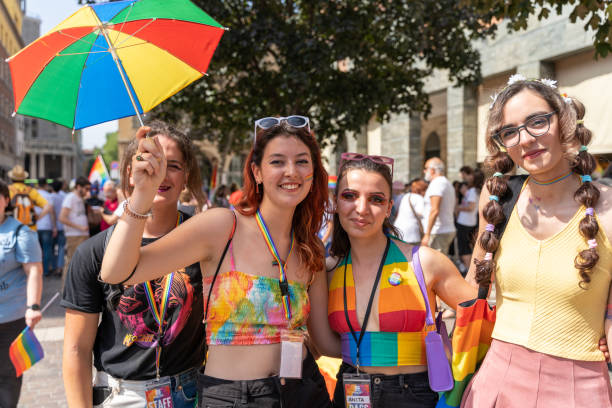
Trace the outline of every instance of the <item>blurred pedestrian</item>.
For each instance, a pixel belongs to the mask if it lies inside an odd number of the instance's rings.
[[[63,190],[64,184],[63,180],[55,180],[52,184],[53,194],[53,210],[55,214],[56,220],[57,234],[53,240],[54,254],[54,264],[53,262],[54,275],[61,276],[65,261],[65,247],[66,241],[63,224],[59,221],[59,216],[61,212],[63,202],[66,194]]]
[[[53,207],[39,194],[37,190],[32,187],[25,184],[25,180],[29,174],[20,165],[16,165],[7,173],[12,182],[9,186],[11,201],[11,206],[13,209],[13,217],[25,225],[29,226],[31,229],[36,230],[36,217],[35,206],[43,210],[38,216],[42,217],[49,213]]]
[[[46,178],[40,178],[38,181],[38,193],[52,206],[52,210],[43,216],[37,215],[36,228],[43,255],[43,276],[50,276],[54,270],[54,247],[53,242],[56,238],[58,233],[56,215],[54,209],[54,200],[55,198],[52,192],[51,186],[48,185]],[[36,211],[38,214],[42,214],[42,210],[37,208]]]
[[[424,200],[421,195],[411,192],[406,192],[403,196],[399,205],[399,210],[396,218],[393,224],[397,229],[401,235],[401,239],[412,245],[419,245],[424,235],[423,222]],[[414,180],[411,184],[414,184]]]
[[[236,183],[232,183],[230,187],[230,192],[228,201],[232,209],[233,208],[238,204],[238,203],[241,199],[242,195],[242,191],[238,186]]]
[[[75,181],[75,186],[73,191],[67,194],[62,204],[62,209],[60,213],[59,219],[64,226],[64,231],[66,238],[66,265],[68,265],[78,246],[89,237],[89,228],[85,205],[85,199],[89,196],[91,184],[87,178],[80,176]],[[62,273],[62,282],[64,282],[67,269],[65,266]]]
[[[105,230],[115,223],[119,217],[114,217],[113,214],[118,207],[119,203],[116,185],[114,181],[108,180],[103,187],[103,192],[105,199],[102,209],[101,214],[102,219],[100,226],[101,231]]]
[[[420,244],[431,247],[448,255],[448,249],[455,236],[456,230],[454,222],[455,192],[452,185],[444,175],[445,167],[443,161],[439,158],[435,157],[430,159],[425,163],[424,172],[424,179],[430,183],[425,193],[424,204],[424,234]]]
[[[40,304],[42,292],[42,256],[36,233],[25,226],[11,216],[6,213],[11,210],[9,188],[5,182],[0,181],[0,332],[0,357],[3,362],[0,366],[0,407],[7,408],[16,408],[19,399],[23,376],[17,377],[14,366],[10,363],[9,352],[10,345],[26,326],[34,328],[41,318]]]
[[[103,210],[104,201],[99,197],[100,190],[98,181],[94,181],[90,188],[90,193],[89,197],[85,199],[86,210],[88,222],[89,230],[89,237],[94,235],[101,231],[102,214]]]
[[[466,190],[461,202],[457,207],[458,214],[456,219],[457,233],[457,238],[458,254],[465,268],[465,272],[469,269],[478,225],[478,203],[481,190],[484,180],[484,174],[479,169],[475,169],[469,179],[470,184],[465,186]]]
[[[230,206],[229,202],[227,198],[227,186],[225,185],[220,185],[215,192],[213,202],[214,207],[216,207],[229,208]]]

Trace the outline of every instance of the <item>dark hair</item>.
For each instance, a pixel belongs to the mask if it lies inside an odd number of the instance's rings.
[[[87,187],[91,186],[91,183],[87,178],[83,176],[80,176],[76,178],[75,182],[75,186],[83,187]]]
[[[486,132],[487,137],[486,142],[489,153],[484,164],[493,172],[508,173],[514,168],[514,164],[507,152],[495,143],[492,137],[501,127],[503,119],[503,108],[510,99],[520,92],[526,89],[536,93],[547,102],[558,116],[559,140],[574,173],[581,175],[589,175],[594,171],[596,164],[595,158],[582,148],[577,154],[575,150],[576,145],[587,146],[591,140],[592,134],[579,120],[583,119],[585,112],[584,104],[571,97],[566,103],[565,98],[554,88],[537,80],[524,80],[515,82],[502,90],[491,107]],[[579,251],[574,263],[579,272],[581,280],[579,284],[582,289],[591,281],[590,274],[599,259],[596,247]],[[601,194],[592,182],[583,182],[574,194],[574,199],[586,207],[595,207]],[[474,260],[476,267],[476,281],[482,285],[489,285],[491,281],[491,273],[496,269],[495,260]],[[505,217],[500,203],[490,200],[484,207],[482,211],[483,216],[488,223],[497,225],[504,221]],[[579,231],[586,240],[594,239],[599,231],[599,227],[594,216],[586,214],[579,224]],[[491,177],[485,181],[491,195],[502,197],[508,192],[507,177]],[[493,253],[499,248],[499,238],[496,232],[484,231],[480,236],[478,242],[486,252]]]
[[[392,195],[392,187],[393,183],[390,168],[385,164],[375,162],[367,158],[359,160],[350,160],[343,162],[339,170],[336,186],[334,193],[336,200],[338,199],[338,194],[340,183],[349,171],[357,169],[377,173],[383,177],[389,187],[390,199]],[[336,257],[339,261],[349,255],[350,247],[350,241],[348,235],[342,226],[340,222],[338,214],[334,211],[333,220],[333,229],[331,246],[329,251],[332,256]],[[393,226],[389,218],[385,218],[382,228],[385,234],[399,238],[401,238],[401,234],[397,228]]]
[[[6,182],[0,180],[0,194],[6,198],[7,200],[7,205],[4,211],[9,212],[13,210],[13,208],[10,201],[10,193],[9,188]]]
[[[472,175],[474,172],[474,170],[469,166],[462,166],[459,170],[460,173],[464,173],[468,175]]]
[[[52,190],[53,188],[54,192],[58,192],[62,189],[63,185],[63,181],[59,180],[54,180],[56,181],[53,181],[51,185],[52,185]]]
[[[163,135],[174,141],[177,145],[183,156],[187,175],[186,187],[196,199],[200,208],[205,204],[205,199],[202,192],[202,181],[195,148],[190,138],[182,132],[171,125],[159,120],[155,120],[147,124],[151,129],[148,135],[152,137],[156,135]],[[133,139],[127,147],[123,155],[121,162],[121,189],[127,197],[132,193],[133,189],[129,182],[132,159],[138,148],[138,140]]]
[[[37,181],[37,183],[39,187],[43,187],[47,185],[47,179],[45,178],[39,178]]]
[[[477,191],[479,194],[482,189],[485,180],[485,176],[482,170],[476,168],[473,173],[473,177],[471,182],[470,187],[474,187]]]
[[[313,176],[311,190],[306,198],[297,205],[292,221],[292,225],[297,245],[296,249],[300,259],[312,273],[322,270],[324,266],[324,254],[317,233],[320,227],[328,200],[328,175],[322,163],[320,149],[313,134],[305,128],[295,128],[286,124],[286,122],[281,122],[280,124],[267,129],[258,129],[255,143],[246,159],[243,172],[244,182],[243,193],[239,202],[236,206],[237,211],[244,215],[250,216],[255,214],[263,198],[263,184],[258,188],[251,167],[252,163],[260,167],[265,148],[270,141],[278,137],[295,137],[309,148],[313,165]]]

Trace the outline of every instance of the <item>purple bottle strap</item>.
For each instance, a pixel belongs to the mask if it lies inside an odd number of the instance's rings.
[[[433,316],[431,311],[430,304],[428,297],[427,290],[424,279],[423,271],[421,265],[418,253],[420,246],[413,246],[412,251],[412,264],[414,272],[425,301],[426,311],[426,324],[429,326],[434,324]]]

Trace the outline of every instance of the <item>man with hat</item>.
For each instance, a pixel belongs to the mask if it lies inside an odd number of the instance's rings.
[[[13,217],[25,225],[29,226],[32,230],[36,231],[36,215],[34,207],[38,207],[42,209],[38,217],[42,218],[53,210],[52,204],[48,203],[40,194],[37,190],[23,183],[28,176],[28,174],[21,165],[16,165],[12,170],[7,173],[12,182],[9,186],[10,197],[13,208]]]

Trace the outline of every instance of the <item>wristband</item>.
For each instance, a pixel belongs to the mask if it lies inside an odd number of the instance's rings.
[[[145,214],[141,214],[133,210],[130,205],[129,200],[130,199],[126,199],[123,205],[124,211],[127,215],[133,218],[140,219],[147,219],[148,217],[153,215],[151,210],[150,210]]]
[[[42,309],[41,308],[39,304],[33,304],[31,305],[27,305],[27,309],[30,309],[34,311],[38,311]]]

